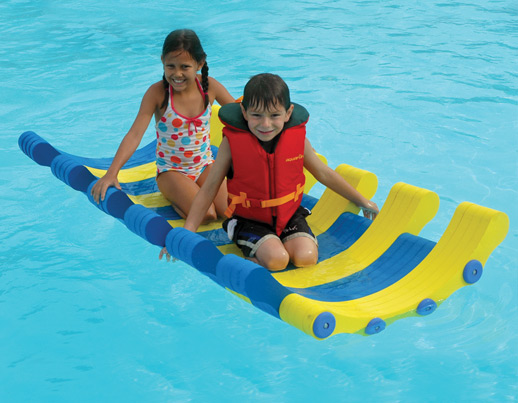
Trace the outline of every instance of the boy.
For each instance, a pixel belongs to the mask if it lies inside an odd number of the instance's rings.
[[[300,205],[304,184],[304,167],[321,183],[361,207],[366,217],[374,219],[379,211],[376,204],[366,199],[341,177],[318,158],[305,135],[305,126],[309,115],[303,107],[291,103],[287,85],[279,76],[267,73],[253,76],[245,86],[242,104],[228,104],[220,109],[220,118],[226,126],[223,131],[224,137],[219,148],[216,160],[208,177],[195,198],[185,224],[186,230],[195,231],[199,227],[221,184],[226,176],[230,203],[226,215],[230,217],[223,225],[229,236],[240,248],[245,256],[272,271],[284,270],[290,261],[298,268],[316,264],[318,257],[318,244],[304,217],[311,213]]]

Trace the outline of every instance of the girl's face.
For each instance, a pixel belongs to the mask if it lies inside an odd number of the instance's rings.
[[[164,73],[167,81],[172,86],[173,90],[177,92],[182,91],[195,83],[196,74],[203,66],[204,62],[200,63],[196,62],[191,56],[190,54],[184,51],[178,52],[170,52],[163,56],[162,57],[162,61],[164,68]]]

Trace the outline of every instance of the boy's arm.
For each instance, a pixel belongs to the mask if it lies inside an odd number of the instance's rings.
[[[354,203],[363,210],[364,216],[367,218],[374,219],[379,212],[377,205],[373,202],[367,199],[362,195],[341,176],[335,171],[330,168],[318,158],[311,145],[308,139],[305,140],[304,163],[304,167],[321,183],[338,194]]]
[[[231,159],[230,147],[227,139],[224,136],[220,145],[216,159],[211,168],[209,175],[196,195],[194,199],[184,226],[188,230],[195,232],[201,224],[221,185],[230,167]]]

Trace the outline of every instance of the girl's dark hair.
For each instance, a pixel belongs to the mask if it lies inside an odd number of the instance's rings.
[[[277,75],[268,73],[263,73],[252,77],[245,86],[243,98],[241,102],[245,110],[247,110],[249,106],[253,107],[264,108],[269,111],[275,107],[278,103],[284,106],[287,111],[291,105],[289,89],[287,85],[281,77]]]
[[[198,63],[205,62],[201,70],[202,76],[201,84],[205,95],[205,107],[209,104],[208,89],[209,85],[208,74],[209,69],[206,60],[206,54],[203,49],[200,41],[195,32],[189,29],[179,29],[169,33],[164,42],[162,52],[162,57],[171,52],[178,52],[185,51]],[[169,84],[163,74],[163,83],[165,91],[165,97],[161,108],[167,106],[169,95]]]

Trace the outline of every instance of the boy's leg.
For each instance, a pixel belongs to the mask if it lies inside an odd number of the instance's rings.
[[[310,214],[309,210],[303,207],[299,207],[290,220],[280,237],[289,255],[291,262],[297,267],[304,267],[314,265],[318,262],[318,243],[305,218]]]
[[[263,242],[259,248],[258,248],[254,258],[250,258],[251,260],[255,260],[262,266],[271,271],[279,271],[285,269],[291,259],[284,245],[278,237],[272,237]]]
[[[255,262],[272,271],[284,270],[289,262],[289,255],[280,239],[269,225],[239,217],[233,217],[222,224],[229,237],[241,250],[246,258]]]
[[[284,242],[284,246],[289,255],[290,261],[297,267],[302,267],[311,266],[316,264],[318,260],[318,247],[314,240],[308,237],[304,236],[298,236]]]

